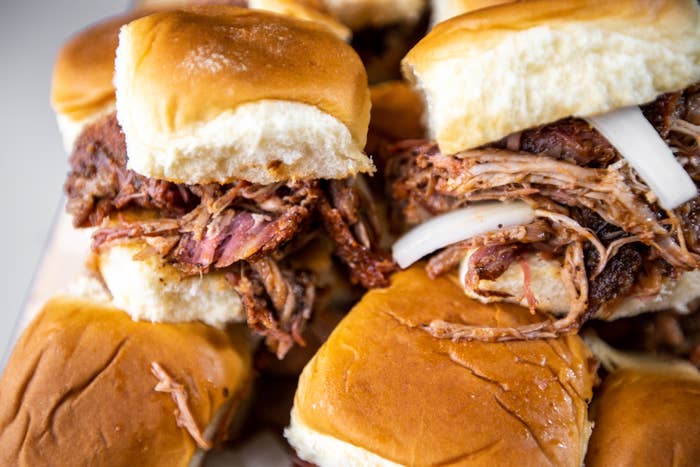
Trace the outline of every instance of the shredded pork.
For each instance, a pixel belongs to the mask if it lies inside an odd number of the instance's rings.
[[[311,316],[315,292],[315,279],[309,271],[291,268],[291,257],[301,254],[305,243],[321,225],[336,245],[336,255],[349,268],[351,281],[368,288],[388,285],[388,276],[397,268],[389,256],[378,247],[380,226],[372,207],[373,202],[359,177],[333,181],[303,180],[261,185],[240,181],[224,184],[186,185],[150,179],[128,169],[124,136],[115,116],[111,115],[89,126],[79,137],[70,161],[71,169],[65,185],[68,212],[72,214],[76,227],[98,226],[92,240],[95,249],[134,239],[142,240],[146,246],[137,258],[157,255],[187,275],[205,274],[214,269],[227,271],[233,286],[242,297],[250,327],[267,337],[268,343],[281,359],[294,342],[303,345],[302,333],[306,322]]]
[[[496,278],[527,252],[537,251],[549,257],[559,258],[572,305],[570,314],[564,318],[515,330],[452,326],[447,323],[431,323],[429,331],[435,335],[460,339],[501,340],[546,337],[575,331],[605,303],[631,293],[650,278],[671,276],[700,267],[700,199],[696,198],[673,211],[662,210],[649,189],[602,135],[582,120],[571,118],[515,134],[491,145],[451,155],[443,155],[434,141],[410,140],[395,145],[386,170],[387,186],[396,208],[391,218],[400,221],[395,227],[401,231],[435,216],[483,200],[524,200],[535,209],[537,219],[530,225],[512,227],[484,234],[447,247],[429,258],[427,271],[433,277],[454,269],[467,253],[471,253],[466,285],[477,293],[479,280]],[[665,139],[696,183],[700,184],[700,86],[692,86],[683,92],[665,95],[643,108],[645,115]],[[534,297],[525,297],[532,308]]]

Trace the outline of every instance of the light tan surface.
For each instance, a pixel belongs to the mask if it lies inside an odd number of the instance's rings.
[[[403,61],[403,74],[423,91],[428,102],[430,131],[444,153],[451,154],[497,140],[514,132],[570,116],[585,116],[602,113],[624,106],[641,104],[652,100],[661,93],[679,90],[700,79],[700,7],[695,0],[534,0],[503,5],[466,14],[441,23],[412,50]]]
[[[515,1],[516,0],[432,0],[431,23],[434,25],[453,17],[473,11]]]
[[[177,426],[174,412],[176,407],[170,395],[153,390],[159,381],[151,374],[151,363],[158,362],[178,383],[183,384],[188,396],[188,406],[198,426],[203,430],[216,418],[223,425],[225,412],[235,413],[248,388],[251,376],[251,356],[242,328],[233,329],[229,333],[199,324],[157,325],[133,322],[127,315],[115,309],[74,298],[56,298],[49,302],[20,338],[0,381],[0,462],[4,465],[54,465],[58,466],[87,465],[170,466],[187,465],[197,448],[187,431]],[[222,435],[223,426],[213,432]]]
[[[152,15],[133,22],[121,30],[116,63],[117,116],[126,136],[130,168],[146,176],[191,184],[210,182],[224,183],[241,178],[260,184],[295,178],[338,178],[373,170],[372,162],[361,152],[366,140],[370,103],[366,74],[359,58],[350,46],[314,23],[252,10],[209,6]]]
[[[485,325],[517,325],[540,320],[525,309],[511,305],[483,305],[465,297],[460,287],[445,278],[430,280],[422,269],[422,264],[394,275],[390,288],[370,291],[342,322],[303,372],[295,400],[295,414],[301,428],[311,430],[314,437],[295,437],[294,428],[288,434],[298,452],[323,453],[310,460],[324,466],[323,460],[334,454],[322,450],[324,437],[334,438],[357,455],[357,448],[396,464],[415,465],[542,465],[551,462],[557,465],[580,466],[588,433],[587,406],[593,381],[590,355],[579,337],[571,336],[555,340],[495,344],[454,342],[434,338],[419,327],[434,319]]]
[[[586,465],[591,467],[604,466],[620,466],[653,467],[665,465],[696,467],[700,457],[700,376],[681,371],[642,370],[638,369],[621,369],[607,376],[592,405],[595,425],[586,457]]]

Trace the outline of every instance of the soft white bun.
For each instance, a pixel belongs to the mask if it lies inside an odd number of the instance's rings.
[[[596,314],[595,318],[609,320],[632,316],[646,312],[672,309],[680,313],[689,313],[692,309],[691,305],[700,300],[700,269],[682,273],[678,280],[665,279],[659,293],[652,298],[645,298],[626,297],[604,304]],[[570,300],[561,277],[562,267],[559,261],[544,259],[534,253],[524,257],[531,271],[531,289],[538,303],[537,309],[562,316],[570,311]],[[523,272],[519,263],[513,263],[497,280],[480,280],[479,285],[480,290],[507,294],[506,298],[494,296],[490,298],[477,294],[470,287],[465,287],[466,295],[484,302],[504,301],[527,306],[523,285]]]
[[[535,0],[506,4],[462,15],[439,24],[403,60],[403,74],[422,91],[427,102],[429,129],[444,153],[451,154],[500,139],[514,132],[570,116],[586,116],[603,113],[621,107],[649,102],[662,93],[678,90],[700,80],[700,7],[695,0]]]
[[[370,100],[366,74],[359,58],[347,44],[314,23],[263,12],[229,7],[210,6],[155,14],[133,22],[122,28],[116,61],[117,116],[126,138],[130,169],[148,177],[190,184],[214,182],[226,183],[239,179],[265,184],[292,179],[341,178],[375,170],[371,160],[363,153],[369,120]]]
[[[512,2],[516,0],[432,0],[431,17],[431,23],[433,27],[437,24],[441,22],[456,16],[496,5]]]
[[[231,286],[223,273],[212,272],[198,276],[183,276],[175,267],[163,263],[162,259],[156,255],[141,259],[134,258],[146,245],[134,242],[103,247],[97,254],[96,266],[111,296],[114,305],[128,313],[134,320],[171,323],[200,321],[216,327],[222,327],[228,323],[245,321],[245,316],[239,296]]]
[[[389,467],[400,467],[400,465],[355,445],[337,438],[321,433],[307,425],[298,415],[296,409],[292,408],[289,427],[285,429],[284,434],[288,441],[294,448],[297,455],[306,461],[319,466],[342,466]]]
[[[414,23],[418,21],[425,7],[426,0],[323,0],[325,7],[343,23],[355,30],[371,27],[380,27],[400,23]]]

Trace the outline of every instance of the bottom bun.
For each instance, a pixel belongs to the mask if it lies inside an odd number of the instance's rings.
[[[596,319],[611,320],[633,316],[643,313],[671,309],[681,313],[688,313],[694,308],[694,304],[700,300],[700,269],[682,273],[678,279],[664,278],[659,294],[652,298],[644,297],[640,298],[632,296],[614,300],[603,305],[595,315]],[[536,254],[529,254],[525,259],[531,272],[531,289],[537,301],[539,310],[559,315],[568,314],[570,307],[570,300],[561,276],[562,266],[558,261],[545,259]],[[468,296],[485,302],[496,301],[504,301],[527,306],[527,301],[524,286],[523,270],[519,263],[515,262],[496,280],[481,280],[478,285],[480,290],[493,293],[492,297],[486,297],[467,287],[464,288]]]
[[[592,409],[595,425],[586,457],[586,466],[659,466],[663,465],[684,466],[697,466],[700,458],[700,374],[668,366],[668,369],[654,368],[627,368],[616,371],[607,377],[596,396]]]
[[[247,397],[252,378],[251,357],[245,330],[241,326],[224,331],[199,324],[155,324],[134,322],[124,313],[112,307],[77,298],[64,297],[51,300],[24,332],[12,354],[0,380],[0,465],[36,466],[40,465],[161,466],[180,466],[197,465],[204,449],[219,444],[228,437],[229,427]]]
[[[240,297],[226,278],[225,273],[213,272],[198,276],[186,276],[172,266],[164,263],[158,256],[154,255],[144,259],[137,259],[137,255],[146,246],[141,243],[134,242],[104,247],[96,256],[96,265],[99,272],[113,298],[113,304],[126,312],[135,320],[158,322],[187,322],[200,321],[213,326],[221,327],[231,322],[242,322],[246,319]]]
[[[322,466],[341,465],[450,465],[465,464],[490,465],[581,465],[590,429],[587,417],[587,403],[591,396],[595,370],[590,353],[578,335],[549,340],[505,343],[459,342],[433,337],[422,327],[436,318],[456,323],[490,326],[517,326],[541,320],[542,316],[530,314],[526,308],[508,304],[485,305],[466,297],[460,287],[446,276],[431,281],[420,264],[394,275],[390,288],[371,290],[341,322],[301,374],[290,425],[285,434],[301,458]]]

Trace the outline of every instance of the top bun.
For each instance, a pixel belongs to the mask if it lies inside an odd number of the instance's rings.
[[[113,83],[115,53],[118,43],[118,34],[121,26],[146,13],[132,12],[107,19],[85,29],[70,39],[59,51],[54,67],[51,89],[51,102],[58,119],[66,150],[71,150],[75,140],[84,126],[113,111],[115,104],[115,95]]]
[[[574,335],[545,340],[506,343],[458,342],[435,338],[420,327],[435,319],[482,325],[517,326],[542,319],[524,308],[508,304],[484,305],[465,297],[461,287],[445,276],[432,280],[419,265],[393,275],[391,287],[369,291],[341,323],[301,374],[295,400],[291,425],[285,434],[301,458],[319,465],[542,465],[581,466],[590,428],[587,417],[587,403],[591,396],[594,374],[591,356],[580,337]]]
[[[605,466],[657,466],[662,465],[695,466],[700,458],[700,386],[700,374],[669,367],[665,369],[626,368],[614,372],[606,378],[593,403],[592,410],[595,425],[588,449],[585,465],[590,467]]]
[[[405,76],[423,91],[428,105],[430,131],[444,152],[450,154],[492,142],[514,132],[570,116],[587,116],[607,112],[623,106],[638,105],[652,100],[662,93],[679,90],[700,79],[700,7],[695,0],[533,0],[502,5],[466,14],[441,23],[406,56],[402,65]]]
[[[352,31],[346,26],[336,20],[331,16],[323,11],[322,7],[310,5],[302,0],[248,0],[248,8],[268,11],[300,19],[311,21],[323,26],[343,40],[348,41],[352,36]]]
[[[470,12],[489,7],[506,3],[510,3],[516,0],[433,0],[431,12],[431,24],[434,25],[453,17]]]
[[[351,47],[323,27],[310,22],[258,11],[222,6],[210,6],[159,13],[137,20],[122,28],[116,61],[117,116],[126,138],[130,169],[148,177],[190,184],[215,182],[226,183],[240,179],[265,184],[292,179],[341,178],[374,170],[371,160],[363,153],[369,120],[370,98],[366,74],[360,60]]]
[[[323,0],[325,7],[342,22],[355,30],[371,27],[380,27],[393,24],[416,23],[420,18],[427,0]]]
[[[227,332],[200,324],[154,324],[132,321],[129,316],[110,306],[75,297],[57,297],[48,302],[20,338],[0,379],[0,465],[106,466],[191,466],[201,454],[194,439],[180,423],[186,418],[183,405],[176,403],[170,394],[155,389],[161,379],[151,372],[156,363],[182,388],[178,392],[184,396],[186,409],[203,438],[216,446],[228,436],[228,428],[249,392],[253,375],[248,338],[243,327],[233,327]]]
[[[330,31],[347,41],[352,37],[352,31],[329,15],[320,0],[196,0],[143,0],[136,3],[137,7],[144,8],[178,8],[197,5],[214,4],[243,7],[268,11],[314,22],[327,27]]]

